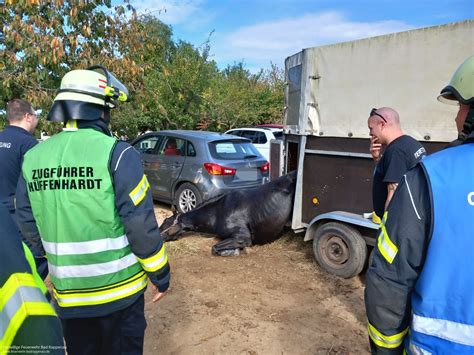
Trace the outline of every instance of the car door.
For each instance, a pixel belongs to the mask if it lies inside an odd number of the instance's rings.
[[[163,138],[162,136],[158,135],[147,135],[147,136],[133,144],[133,147],[140,153],[145,174],[150,184],[151,193],[153,197],[157,197],[156,190],[157,185],[160,174],[160,165],[158,159],[157,153]]]
[[[159,175],[156,180],[155,192],[158,198],[168,201],[171,201],[173,188],[179,177],[183,167],[185,159],[185,140],[177,137],[167,135],[163,137],[157,152],[156,159],[159,165]]]

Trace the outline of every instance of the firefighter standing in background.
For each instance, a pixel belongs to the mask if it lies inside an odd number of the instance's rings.
[[[11,353],[33,353],[64,354],[64,345],[61,324],[54,310],[45,297],[46,288],[39,275],[33,275],[36,268],[33,257],[26,245],[22,245],[21,238],[11,216],[6,208],[0,204],[0,339],[0,355]]]
[[[15,208],[15,194],[23,160],[24,154],[38,143],[34,136],[34,133],[38,123],[38,118],[36,113],[32,106],[29,102],[19,99],[13,99],[7,103],[6,112],[6,116],[8,124],[0,134],[0,204],[2,204],[7,208],[13,219],[16,223]],[[47,260],[44,257],[44,250],[33,248],[26,239],[22,237],[23,243],[24,241],[33,252],[38,271],[43,280],[48,276]]]
[[[38,123],[38,118],[35,111],[29,102],[19,99],[14,99],[8,102],[6,109],[6,116],[8,123],[4,130],[0,132],[0,204],[4,204],[15,221],[15,194],[24,154],[39,142],[34,138],[34,133]]]
[[[470,56],[456,71],[449,85],[442,90],[438,100],[459,103],[459,110],[455,120],[463,145],[446,149],[424,159],[419,165],[404,176],[383,218],[372,264],[367,273],[365,296],[366,309],[369,323],[368,328],[372,354],[401,354],[405,349],[408,354],[474,354],[474,265],[472,261],[474,253],[474,240],[472,230],[474,212],[474,56]]]
[[[21,230],[31,241],[42,242],[47,255],[55,305],[63,326],[68,354],[142,354],[146,323],[144,315],[144,294],[149,278],[154,288],[153,303],[162,298],[169,287],[170,270],[167,253],[159,232],[149,187],[138,153],[128,143],[116,141],[109,132],[110,110],[119,101],[127,101],[128,91],[106,68],[95,66],[87,69],[70,71],[63,77],[60,89],[48,116],[48,120],[64,122],[64,131],[31,149],[25,156],[17,194],[17,215]]]

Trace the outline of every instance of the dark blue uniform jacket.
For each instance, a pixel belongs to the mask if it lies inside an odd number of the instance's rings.
[[[4,205],[13,216],[15,208],[14,199],[24,154],[32,147],[37,144],[37,140],[27,131],[21,127],[13,126],[7,126],[4,131],[0,132],[0,203]]]

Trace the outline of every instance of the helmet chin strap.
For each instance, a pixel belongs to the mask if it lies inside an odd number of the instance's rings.
[[[459,140],[464,141],[466,140],[468,136],[472,133],[474,124],[474,104],[471,104],[465,120],[463,126],[462,132],[459,133],[458,138]]]

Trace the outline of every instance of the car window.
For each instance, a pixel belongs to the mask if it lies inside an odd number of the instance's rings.
[[[242,135],[242,131],[240,130],[234,130],[236,131],[226,132],[226,134],[237,135],[235,136],[240,136]]]
[[[189,141],[187,141],[187,150],[186,155],[190,157],[192,157],[196,156],[196,151],[193,144]]]
[[[239,136],[249,139],[253,142],[251,143],[256,143],[256,138],[255,133],[257,132],[253,131],[243,130],[242,132],[241,130]]]
[[[275,138],[275,139],[282,140],[283,140],[283,131],[275,131],[277,132],[273,132],[273,134]]]
[[[183,152],[185,152],[185,140],[178,138],[167,136],[165,136],[157,155],[176,156],[184,155]]]
[[[265,134],[264,132],[256,131],[255,134],[254,138],[252,141],[252,143],[257,144],[263,144],[267,143],[267,139]]]
[[[231,160],[238,160],[256,156],[259,157],[260,155],[255,147],[250,142],[244,141],[220,141],[216,142],[209,142],[209,150],[212,157],[216,159]]]
[[[156,154],[156,150],[157,144],[160,140],[161,136],[151,136],[146,138],[145,138],[135,143],[133,146],[138,152],[146,154]]]

